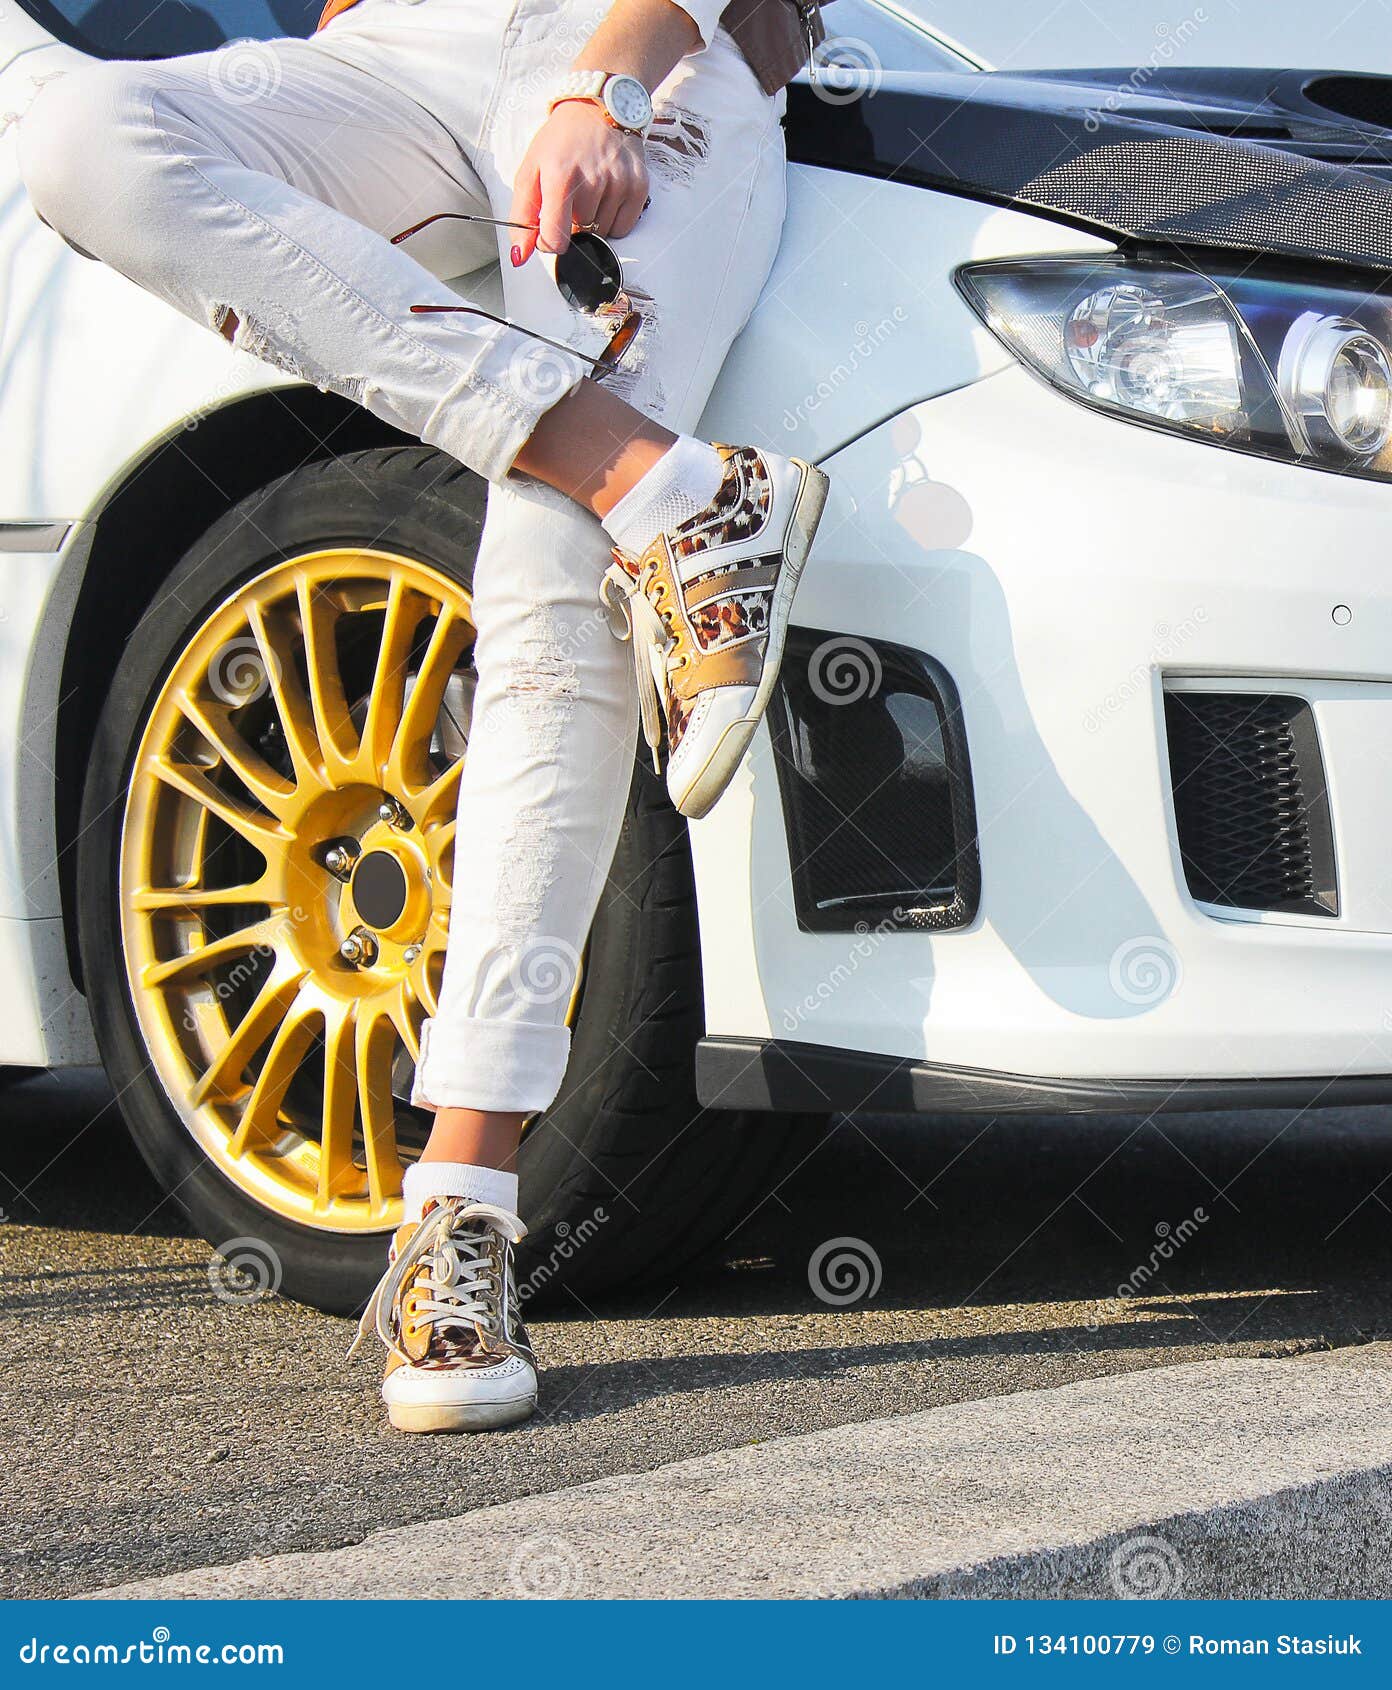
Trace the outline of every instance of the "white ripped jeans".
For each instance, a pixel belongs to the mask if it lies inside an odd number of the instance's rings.
[[[235,313],[239,344],[330,389],[459,459],[491,482],[473,589],[478,681],[461,793],[449,945],[437,1016],[424,1030],[416,1100],[491,1110],[530,1111],[548,1106],[561,1086],[570,1044],[565,1019],[579,958],[612,856],[631,778],[636,730],[630,656],[610,634],[596,603],[610,544],[597,521],[567,498],[507,473],[542,413],[578,381],[587,366],[513,330],[465,315],[410,315],[410,305],[460,302],[435,276],[467,274],[501,253],[507,315],[569,345],[597,354],[605,331],[568,309],[540,261],[511,269],[511,232],[446,221],[394,248],[389,237],[441,210],[508,216],[513,178],[561,77],[608,8],[603,0],[362,0],[313,39],[233,44],[181,60],[87,66],[46,86],[20,126],[21,166],[37,211],[68,240],[213,329]],[[647,144],[652,202],[633,234],[616,243],[645,326],[610,387],[668,427],[689,433],[773,263],[785,210],[782,96],[768,97],[723,31],[708,49],[684,60],[655,94],[656,120]]]

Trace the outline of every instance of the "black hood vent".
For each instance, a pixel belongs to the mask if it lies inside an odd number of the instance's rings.
[[[1359,124],[1385,130],[1392,127],[1392,77],[1344,74],[1317,76],[1304,83],[1303,92],[1306,99],[1323,110],[1350,119]]]
[[[1367,270],[1392,272],[1392,78],[1318,71],[1202,70],[1159,72],[1145,80],[1134,70],[1062,71],[1036,74],[891,74],[861,100],[833,105],[798,83],[789,90],[789,156],[802,162],[908,182],[1047,214],[1115,241],[1187,250],[1213,248],[1327,262]]]

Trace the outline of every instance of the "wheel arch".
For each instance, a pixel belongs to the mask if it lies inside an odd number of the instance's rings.
[[[127,640],[179,559],[210,525],[249,494],[301,465],[368,447],[413,442],[351,402],[305,385],[244,394],[175,428],[149,444],[114,475],[81,520],[90,526],[77,585],[57,601],[73,607],[61,645],[63,655],[55,721],[53,780],[54,832],[60,902],[68,963],[76,986],[83,987],[75,919],[77,843],[82,796],[94,728]]]

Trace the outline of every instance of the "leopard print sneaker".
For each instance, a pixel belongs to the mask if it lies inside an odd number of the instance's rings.
[[[644,734],[658,772],[665,726],[668,792],[677,810],[691,818],[704,816],[722,794],[739,765],[771,695],[781,663],[792,600],[827,498],[828,477],[812,465],[750,448],[719,446],[725,472],[716,497],[707,508],[654,539],[640,558],[618,551],[601,587],[601,600],[618,617],[614,632],[632,643]]]
[[[513,1245],[526,1235],[519,1218],[494,1205],[453,1197],[428,1208],[419,1224],[406,1223],[394,1236],[389,1267],[365,1308],[350,1357],[371,1330],[389,1350],[382,1392],[392,1425],[410,1432],[478,1431],[512,1424],[533,1414],[538,1393],[535,1360],[521,1319],[513,1267]]]

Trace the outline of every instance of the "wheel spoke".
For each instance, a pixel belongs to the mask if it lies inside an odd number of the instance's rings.
[[[463,759],[459,758],[421,793],[417,808],[422,824],[428,826],[433,821],[440,821],[452,827],[454,823],[458,802],[459,787],[463,769]]]
[[[387,766],[402,722],[410,656],[417,628],[428,606],[420,593],[408,587],[399,575],[394,575],[389,584],[378,656],[362,738],[362,751],[369,778],[386,779]]]
[[[182,911],[195,912],[207,908],[247,905],[267,905],[274,911],[284,909],[284,903],[267,874],[254,881],[224,888],[193,885],[185,887],[138,889],[129,894],[130,907],[137,912],[156,913],[167,911]]]
[[[418,1064],[420,1057],[419,1029],[425,1013],[413,995],[409,983],[404,983],[401,994],[389,1003],[387,1013],[392,1024],[401,1038],[413,1062]]]
[[[301,578],[296,586],[305,651],[315,736],[327,775],[336,781],[347,778],[357,748],[349,708],[344,691],[334,631],[338,612],[311,580]]]
[[[214,1096],[234,1102],[245,1088],[243,1072],[257,1050],[278,1026],[298,994],[305,972],[300,966],[291,965],[272,973],[228,1040],[190,1090],[190,1102],[198,1107]]]
[[[432,925],[425,938],[424,945],[425,954],[418,972],[407,988],[419,1000],[424,1016],[434,1016],[438,1011],[438,1002],[435,982],[440,971],[433,967],[434,959],[444,952],[446,944],[446,934],[432,920]]]
[[[318,1183],[315,1208],[327,1209],[335,1197],[352,1188],[362,1178],[352,1161],[356,1098],[355,1017],[351,1006],[341,1005],[327,1015],[324,1031],[324,1074]]]
[[[288,842],[289,838],[272,818],[261,815],[234,798],[218,790],[200,766],[174,763],[161,756],[154,756],[147,763],[148,772],[166,785],[200,805],[223,822],[262,854],[269,864]]]
[[[436,877],[436,908],[448,909],[452,888],[454,850],[457,833],[457,822],[452,819],[431,832],[430,839],[434,853]]]
[[[442,708],[448,683],[473,633],[472,625],[450,605],[443,605],[438,614],[388,757],[387,784],[413,792],[425,789],[432,783],[433,771],[429,756],[432,736]]]
[[[231,934],[208,941],[176,957],[147,965],[142,974],[142,985],[157,989],[177,980],[204,975],[214,967],[252,952],[273,950],[281,931],[278,919],[262,919],[241,928]]]
[[[286,799],[296,793],[295,783],[278,774],[244,739],[231,719],[231,712],[227,705],[206,703],[186,695],[177,700],[182,714],[205,740],[236,778],[261,805],[278,817],[282,815]]]
[[[244,1156],[249,1149],[266,1147],[275,1143],[283,1131],[277,1119],[287,1090],[314,1040],[317,1012],[303,1008],[298,996],[291,1004],[275,1035],[243,1111],[239,1124],[229,1143],[229,1152],[235,1157]]]
[[[300,684],[291,641],[299,636],[289,636],[279,622],[273,627],[262,605],[253,600],[246,605],[248,622],[258,646],[298,786],[317,784],[322,780],[323,756],[315,726],[315,711]]]
[[[356,1045],[357,1082],[371,1205],[376,1210],[401,1194],[401,1171],[395,1125],[395,1103],[392,1090],[392,1071],[398,1032],[388,1014],[362,1015],[358,1017]]]

